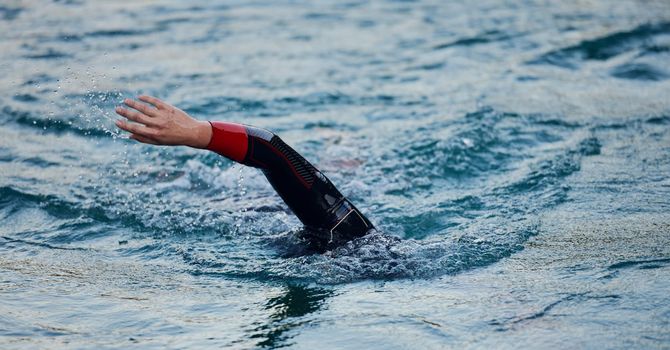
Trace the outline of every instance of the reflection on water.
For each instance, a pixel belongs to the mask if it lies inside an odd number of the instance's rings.
[[[271,312],[268,323],[261,325],[254,329],[250,337],[259,341],[256,345],[262,347],[275,348],[290,345],[290,340],[292,336],[290,332],[294,331],[303,325],[317,326],[314,323],[314,318],[306,317],[310,314],[322,309],[327,299],[333,295],[332,291],[320,288],[309,287],[288,284],[284,287],[285,291],[281,295],[272,298],[267,301],[265,308]]]

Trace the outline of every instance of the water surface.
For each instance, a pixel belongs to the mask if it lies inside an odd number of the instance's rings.
[[[670,4],[665,1],[480,1],[473,3],[434,1],[246,1],[221,3],[166,1],[129,2],[61,1],[50,2],[14,1],[0,5],[0,327],[2,348],[279,348],[668,348],[670,344]],[[301,226],[257,170],[244,168],[212,153],[184,148],[160,148],[133,143],[113,128],[113,109],[123,98],[152,93],[201,119],[241,122],[274,130],[324,172],[382,231],[324,255],[298,255],[304,245],[294,235]]]

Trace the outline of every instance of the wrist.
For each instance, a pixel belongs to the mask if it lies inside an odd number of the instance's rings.
[[[205,149],[209,144],[212,137],[212,129],[211,124],[207,121],[197,121],[193,130],[193,136],[191,142],[187,145],[195,148]]]

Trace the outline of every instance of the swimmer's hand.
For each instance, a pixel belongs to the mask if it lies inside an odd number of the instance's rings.
[[[125,99],[124,104],[133,109],[125,108],[120,106],[115,109],[116,113],[128,119],[130,121],[116,120],[116,127],[131,133],[130,138],[143,143],[158,145],[183,145],[198,148],[206,148],[212,136],[211,126],[209,122],[196,120],[183,111],[154,97],[144,95],[137,97],[141,102],[130,99]]]

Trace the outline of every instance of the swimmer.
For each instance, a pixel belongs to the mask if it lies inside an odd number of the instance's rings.
[[[119,128],[130,133],[130,138],[143,143],[154,145],[186,146],[213,151],[236,162],[260,169],[282,199],[305,226],[302,235],[316,252],[325,252],[351,240],[365,235],[374,228],[370,221],[347,199],[343,196],[325,175],[273,133],[264,129],[236,123],[213,121],[209,122],[196,120],[183,111],[154,97],[142,95],[137,98],[142,102],[130,99],[124,100],[124,104],[131,108],[117,107],[115,112],[129,120],[119,120],[115,123]]]

